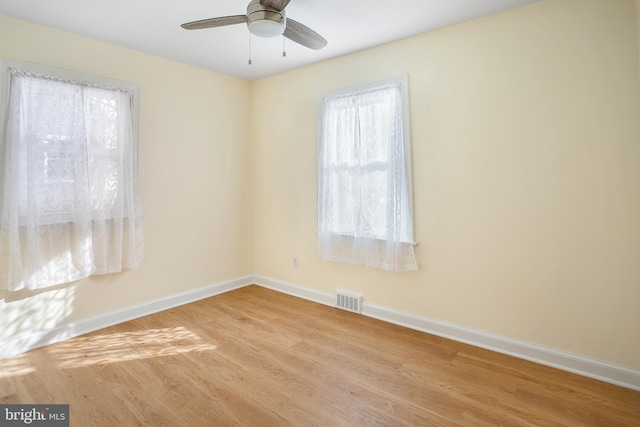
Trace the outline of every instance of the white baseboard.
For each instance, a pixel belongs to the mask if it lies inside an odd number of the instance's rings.
[[[139,305],[128,307],[47,330],[18,336],[4,340],[0,340],[0,360],[38,348],[111,326],[166,310],[213,296],[252,284],[253,276],[244,277],[218,283],[167,297],[149,301]]]
[[[519,340],[421,316],[401,312],[391,308],[364,301],[362,305],[363,315],[417,330],[556,368],[635,390],[640,391],[640,370],[610,363],[563,351]],[[218,283],[208,286],[114,311],[48,330],[18,336],[0,341],[0,360],[38,348],[101,329],[213,296],[249,285],[253,284],[329,306],[335,306],[335,294],[306,287],[272,278],[256,275],[252,275]]]
[[[370,303],[364,301],[362,305],[362,314],[374,318],[427,333],[541,364],[638,391],[640,391],[640,370],[595,359],[495,334],[421,316],[401,312],[388,307]],[[253,283],[294,296],[331,306],[335,306],[335,298],[334,294],[305,287],[271,278],[260,276],[253,276]]]
[[[253,275],[253,283],[266,288],[290,295],[326,305],[331,306],[335,306],[335,297],[332,293],[309,288],[275,279],[257,275]]]

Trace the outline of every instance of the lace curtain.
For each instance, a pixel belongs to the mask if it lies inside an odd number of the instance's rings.
[[[10,76],[8,119],[0,148],[0,288],[11,291],[39,289],[85,278],[93,274],[113,273],[140,265],[143,257],[142,219],[138,189],[137,144],[133,127],[133,94],[125,89],[103,87],[82,82],[12,70]]]
[[[417,269],[414,251],[408,136],[405,132],[403,112],[402,82],[398,81],[355,92],[324,98],[322,104],[319,150],[319,163],[318,248],[320,256],[326,260],[360,264],[389,271],[411,271]]]

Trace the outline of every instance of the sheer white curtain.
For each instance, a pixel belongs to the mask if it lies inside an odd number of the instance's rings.
[[[0,289],[15,291],[23,289],[39,289],[81,279],[93,274],[104,274],[137,267],[143,259],[142,219],[138,189],[137,144],[133,126],[133,93],[125,89],[100,86],[86,82],[35,74],[27,71],[11,70],[8,115],[0,153]]]
[[[382,85],[344,94],[326,97],[322,101],[319,149],[319,166],[318,247],[320,256],[326,260],[360,264],[391,271],[411,271],[417,269],[414,253],[409,144],[403,109],[402,81],[395,81]]]

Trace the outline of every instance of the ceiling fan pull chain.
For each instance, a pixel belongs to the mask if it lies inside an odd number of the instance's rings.
[[[249,57],[248,64],[251,65],[252,65],[252,61],[251,58],[252,54],[251,43],[251,32],[247,32],[249,33]]]
[[[283,51],[282,56],[285,57],[286,57],[287,53],[286,55],[286,37],[283,36]]]

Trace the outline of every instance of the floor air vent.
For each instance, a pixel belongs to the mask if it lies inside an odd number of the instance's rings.
[[[336,307],[344,310],[360,314],[362,309],[361,310],[362,300],[362,296],[357,294],[342,291],[338,290],[336,293]]]

